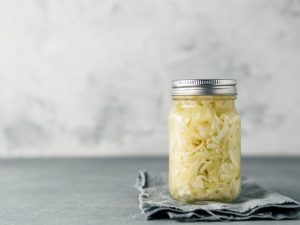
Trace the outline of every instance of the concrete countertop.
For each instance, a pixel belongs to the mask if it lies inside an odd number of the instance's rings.
[[[138,170],[142,169],[162,171],[167,169],[167,157],[128,157],[124,158],[78,158],[28,159],[14,159],[0,160],[0,225],[21,225],[25,224],[36,225],[60,224],[65,225],[69,224],[76,225],[105,224],[120,225],[125,224],[129,225],[142,224],[178,224],[178,222],[167,220],[160,220],[146,221],[140,213],[138,206],[137,191],[133,188]],[[265,157],[256,158],[252,157],[243,159],[243,174],[251,177],[264,186],[294,199],[300,202],[300,157],[279,157],[275,158]],[[278,221],[252,221],[236,222],[233,224],[300,224],[300,217],[298,220]],[[220,222],[216,223],[209,222],[206,224],[220,224]]]

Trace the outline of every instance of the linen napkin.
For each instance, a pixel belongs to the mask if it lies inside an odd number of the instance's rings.
[[[296,218],[300,209],[299,203],[290,198],[264,188],[256,183],[250,178],[242,178],[242,188],[240,196],[232,203],[211,202],[207,201],[200,204],[189,204],[174,200],[170,196],[168,190],[167,173],[156,173],[144,171],[140,171],[137,180],[136,187],[139,192],[139,201],[141,210],[148,220],[166,218],[181,221],[191,222],[192,221],[228,221],[232,220],[236,221],[240,220],[261,219],[279,220]]]

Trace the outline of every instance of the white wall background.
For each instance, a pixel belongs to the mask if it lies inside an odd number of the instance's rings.
[[[93,155],[167,154],[167,119],[170,106],[170,84],[172,79],[187,78],[234,78],[238,80],[238,104],[243,118],[243,154],[300,154],[300,0],[231,0],[227,1],[187,0],[164,0],[160,1],[142,0],[26,0],[0,0],[0,155],[9,157],[18,156]]]

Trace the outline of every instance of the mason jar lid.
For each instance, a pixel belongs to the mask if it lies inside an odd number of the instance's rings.
[[[172,96],[193,96],[198,95],[211,96],[219,95],[232,96],[237,95],[236,84],[237,84],[236,80],[230,79],[184,79],[180,80],[174,80],[172,83]]]

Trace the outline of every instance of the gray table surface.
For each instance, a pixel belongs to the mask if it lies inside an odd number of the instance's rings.
[[[130,225],[139,224],[178,224],[178,222],[167,220],[146,221],[138,208],[137,192],[133,187],[137,175],[137,171],[141,169],[160,171],[167,170],[167,158],[161,157],[129,157],[125,158],[82,158],[60,159],[18,159],[0,160],[0,225],[19,225],[26,224],[35,225],[59,224],[68,225],[110,224],[117,225],[126,224]],[[291,197],[300,202],[300,158],[295,157],[291,158],[263,158],[243,158],[243,173],[251,177],[264,186]],[[280,221],[257,221],[235,222],[233,224],[300,224],[300,217],[298,220]],[[216,223],[209,222],[206,224],[220,224],[220,222]]]

